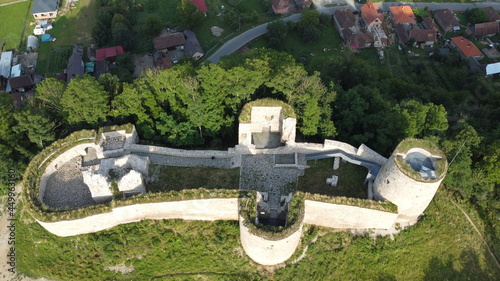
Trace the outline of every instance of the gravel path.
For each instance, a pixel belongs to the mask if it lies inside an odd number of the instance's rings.
[[[83,177],[77,163],[78,157],[71,160],[67,163],[60,167],[58,171],[52,174],[48,179],[45,192],[43,199],[44,204],[52,208],[73,209],[85,207],[91,205],[95,205],[95,201],[92,199],[90,191],[87,185],[83,181]]]
[[[289,195],[287,194],[295,189],[295,183],[298,177],[303,174],[303,170],[293,167],[275,167],[275,154],[260,154],[258,155],[242,155],[241,171],[240,178],[240,190],[256,190],[266,192],[272,190],[282,195]],[[304,155],[299,154],[299,164],[303,164],[306,162]],[[289,189],[293,186],[292,190]]]

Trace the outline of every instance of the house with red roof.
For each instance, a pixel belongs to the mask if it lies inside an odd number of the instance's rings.
[[[208,12],[207,6],[206,5],[205,0],[188,0],[191,1],[198,9],[199,10],[205,13]]]
[[[390,11],[393,17],[394,24],[417,25],[416,24],[416,17],[413,12],[411,7],[409,6],[392,6],[391,8],[390,6]]]
[[[451,38],[451,42],[452,46],[458,48],[463,59],[464,58],[474,58],[480,61],[483,57],[484,59],[484,55],[474,44],[474,43],[467,39],[462,36],[457,36],[459,37],[455,37]]]
[[[123,46],[115,46],[113,47],[97,49],[95,52],[96,54],[96,60],[97,62],[102,61],[109,61],[113,62],[116,58],[117,56],[125,53]]]
[[[366,25],[368,30],[371,31],[375,28],[380,28],[385,15],[378,13],[379,7],[380,6],[371,2],[367,2],[366,4],[361,7],[361,15]]]

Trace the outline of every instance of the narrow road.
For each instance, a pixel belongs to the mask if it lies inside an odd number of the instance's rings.
[[[263,35],[267,32],[267,25],[270,23],[266,23],[255,27],[233,38],[227,42],[223,45],[213,54],[207,59],[213,63],[217,63],[222,56],[228,55],[243,47],[247,43]],[[286,22],[290,21],[294,22],[298,22],[302,16],[302,14],[295,14],[290,16],[283,19]]]
[[[0,8],[2,6],[5,6],[18,3],[27,1],[29,0],[18,0],[14,1],[7,3],[0,4]]]

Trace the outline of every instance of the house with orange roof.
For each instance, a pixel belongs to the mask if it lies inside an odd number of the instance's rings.
[[[366,4],[361,7],[361,15],[366,25],[368,30],[371,31],[375,28],[380,28],[385,15],[378,13],[379,7],[380,6],[371,2],[367,2]]]
[[[410,6],[393,6],[389,8],[391,9],[390,10],[393,18],[394,24],[416,25],[416,18]]]
[[[484,54],[469,40],[468,39],[463,37],[464,36],[457,36],[459,37],[455,37],[451,38],[451,42],[452,46],[458,48],[463,59],[464,58],[474,58],[480,61],[483,57],[484,59]]]

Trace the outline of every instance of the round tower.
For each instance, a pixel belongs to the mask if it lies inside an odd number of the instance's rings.
[[[382,167],[378,174],[373,186],[374,196],[376,200],[384,201],[387,200],[398,206],[398,218],[396,222],[402,224],[410,225],[416,222],[417,218],[422,214],[429,204],[445,176],[448,164],[444,153],[433,143],[429,141],[418,139],[404,139],[397,147],[389,159]]]

